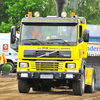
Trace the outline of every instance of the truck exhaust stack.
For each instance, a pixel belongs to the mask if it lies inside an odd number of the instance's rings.
[[[61,14],[64,10],[65,5],[66,6],[68,0],[55,0],[56,6],[58,17],[61,17]]]

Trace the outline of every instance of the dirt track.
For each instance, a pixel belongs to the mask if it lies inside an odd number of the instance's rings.
[[[100,100],[100,91],[97,91],[96,89],[95,93],[92,94],[88,93],[84,93],[83,96],[76,96],[74,95],[72,90],[62,89],[53,89],[49,92],[43,92],[37,91],[39,92],[34,91],[33,92],[31,88],[30,91],[28,94],[19,93],[18,90],[16,75],[16,73],[13,73],[15,74],[11,74],[10,76],[1,76],[0,74],[0,100]]]

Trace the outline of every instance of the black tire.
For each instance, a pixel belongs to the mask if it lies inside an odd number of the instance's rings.
[[[11,66],[11,70],[8,72],[13,73],[15,71],[15,67],[13,63],[11,62],[7,62],[7,64]]]
[[[73,81],[73,89],[74,95],[82,95],[84,93],[85,87],[85,75],[83,75],[85,74],[81,75],[81,79],[77,81]]]
[[[51,90],[51,86],[45,85],[42,84],[41,87],[41,91],[50,91]]]
[[[87,85],[85,88],[85,92],[88,93],[94,93],[95,91],[95,73],[93,71],[92,81],[92,85],[90,86],[91,85]]]
[[[19,79],[18,82],[18,89],[20,93],[29,93],[30,87],[29,88],[28,80],[24,79]]]
[[[39,85],[35,85],[32,87],[33,91],[41,91],[41,87]]]

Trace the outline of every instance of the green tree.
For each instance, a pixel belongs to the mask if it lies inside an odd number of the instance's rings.
[[[27,15],[30,10],[33,14],[34,17],[34,12],[39,11],[41,17],[46,17],[48,15],[54,15],[58,14],[56,12],[56,6],[54,0],[9,0],[11,1],[7,0],[5,2],[5,6],[6,4],[8,8],[7,7],[6,12],[9,16],[9,17],[8,21],[4,22],[5,21],[2,21],[0,29],[0,32],[10,32],[7,30],[10,30],[10,26],[12,25],[16,25],[20,23],[22,18],[25,17],[26,13]],[[9,21],[10,20],[12,21]]]
[[[11,26],[13,26],[12,22],[12,18],[13,17],[9,18],[8,23],[7,25],[6,23],[2,21],[1,24],[0,29],[0,33],[9,33],[11,28]]]
[[[100,12],[99,14],[100,10],[100,0],[81,0],[81,2],[79,2],[77,6],[78,6],[76,10],[76,11],[79,16],[83,16],[87,19],[87,23],[90,24],[100,24],[100,18],[99,20]]]
[[[57,16],[56,5],[54,1],[55,0],[0,0],[0,25],[1,23],[0,28],[0,32],[9,32],[9,31],[11,27],[11,26],[15,25],[15,26],[20,23],[22,18],[25,17],[26,13],[27,15],[30,10],[33,14],[34,17],[34,12],[38,11],[40,13],[40,17],[45,17],[49,15]],[[86,18],[87,19],[87,23],[90,24],[100,24],[100,18],[99,20],[100,12],[99,14],[100,10],[100,0],[67,0],[67,5],[64,10],[67,12],[67,16],[70,17],[71,17],[71,13],[74,12],[79,16],[82,16]]]
[[[6,0],[5,4],[9,5],[8,6],[8,10],[7,8],[6,13],[10,14],[8,15],[11,16],[13,20],[13,24],[15,25],[19,24],[21,20],[25,15],[26,13],[27,15],[28,11],[32,11],[33,15],[35,13],[33,12],[39,11],[40,12],[40,16],[43,17],[45,17],[50,11],[50,15],[53,11],[54,6],[52,5],[55,5],[53,0],[49,1],[50,0],[10,0],[12,1]]]
[[[87,20],[87,24],[100,24],[100,18],[99,20],[100,12],[99,14],[100,10],[100,0],[76,0],[72,1],[74,0],[69,0],[69,1],[65,9],[66,13],[67,11],[68,17],[71,17],[71,13],[74,12],[76,13],[76,15],[85,17]]]
[[[5,13],[6,9],[7,9],[7,5],[5,4],[5,0],[0,0],[0,25],[2,21],[7,22],[8,22],[8,13]]]

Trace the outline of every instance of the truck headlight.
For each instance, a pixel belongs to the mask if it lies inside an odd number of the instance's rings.
[[[77,66],[73,63],[68,63],[67,66],[67,68],[75,68]]]
[[[24,62],[21,62],[19,66],[19,67],[23,67],[24,68],[29,67],[29,64]]]

